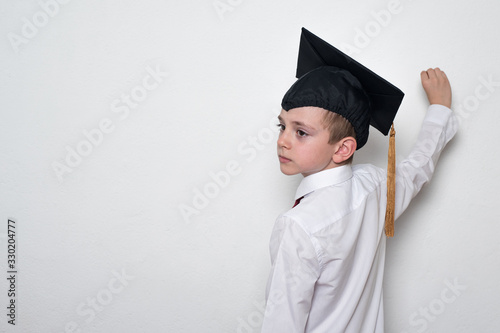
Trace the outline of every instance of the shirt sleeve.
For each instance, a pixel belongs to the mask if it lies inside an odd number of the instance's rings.
[[[272,267],[267,287],[266,308],[261,332],[265,333],[288,332],[286,333],[304,332],[307,322],[313,296],[315,283],[319,276],[319,264],[314,247],[310,238],[297,222],[289,218],[281,216],[276,222],[271,238],[270,246],[272,262]]]
[[[419,134],[418,139],[409,156],[396,166],[396,195],[395,216],[396,220],[404,211],[408,206],[410,202],[427,182],[431,179],[437,162],[441,153],[445,146],[454,136],[458,128],[458,122],[450,109],[444,106],[435,104],[430,106],[425,117]]]

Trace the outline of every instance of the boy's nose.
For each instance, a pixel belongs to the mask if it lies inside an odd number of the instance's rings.
[[[277,142],[278,146],[284,148],[290,148],[290,144],[289,135],[288,137],[287,131],[283,131],[279,136]]]

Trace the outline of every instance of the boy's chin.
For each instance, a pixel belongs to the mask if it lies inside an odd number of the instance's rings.
[[[280,167],[280,171],[285,175],[290,176],[299,174],[300,172],[296,170],[290,170],[281,166]]]

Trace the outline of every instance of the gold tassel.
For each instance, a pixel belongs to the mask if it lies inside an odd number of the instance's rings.
[[[387,179],[387,203],[385,221],[385,232],[387,237],[393,237],[394,235],[395,196],[395,135],[394,124],[392,124],[390,133],[389,146],[388,156]]]

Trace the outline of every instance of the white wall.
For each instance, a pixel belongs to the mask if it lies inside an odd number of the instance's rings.
[[[500,265],[497,153],[500,92],[498,1],[417,0],[338,1],[246,1],[242,0],[198,1],[2,1],[0,12],[0,192],[1,332],[258,332],[269,265],[268,242],[275,217],[290,206],[299,178],[280,175],[275,149],[275,133],[271,136],[282,95],[293,81],[301,26],[340,47],[400,87],[407,94],[396,119],[398,159],[408,155],[427,107],[419,76],[421,69],[438,66],[446,71],[452,83],[455,107],[461,121],[460,132],[443,154],[436,176],[397,223],[395,238],[388,241],[385,298],[387,332],[497,332],[500,321],[499,275]],[[356,155],[355,162],[370,162],[384,167],[388,139],[372,131],[370,143]],[[7,226],[9,217],[16,222],[16,298],[8,297]],[[16,326],[8,325],[7,306],[12,298],[16,303]],[[206,200],[195,194],[197,190],[210,192]],[[71,149],[87,156],[75,156]]]

